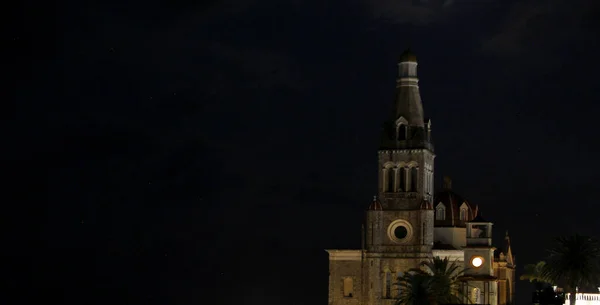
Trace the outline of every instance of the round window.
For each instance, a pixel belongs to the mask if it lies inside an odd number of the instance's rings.
[[[394,236],[398,239],[404,239],[408,235],[408,231],[406,227],[401,225],[399,226],[397,226],[394,230]]]
[[[387,232],[389,237],[393,242],[398,243],[405,243],[410,241],[412,237],[413,233],[411,224],[407,220],[399,219],[392,222],[389,226]]]

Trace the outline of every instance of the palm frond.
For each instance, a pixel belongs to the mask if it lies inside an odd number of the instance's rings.
[[[524,273],[520,276],[520,280],[526,280],[533,283],[543,283],[554,284],[553,280],[544,275],[544,271],[546,267],[546,261],[541,261],[535,264],[529,264],[524,266]]]
[[[448,258],[441,259],[437,256],[427,261],[422,262],[421,268],[410,269],[405,275],[399,278],[400,294],[397,299],[397,305],[438,304],[457,304],[462,303],[463,296],[460,287],[459,276],[463,273],[456,261],[451,262]]]
[[[548,249],[548,256],[546,260],[546,264],[543,268],[541,274],[545,278],[549,279],[553,282],[561,281],[572,287],[580,287],[586,285],[592,285],[597,286],[600,282],[600,242],[596,239],[591,237],[578,235],[577,235],[556,238],[553,246]]]

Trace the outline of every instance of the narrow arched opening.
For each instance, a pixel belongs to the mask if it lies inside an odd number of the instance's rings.
[[[385,283],[384,298],[391,298],[391,292],[392,280],[392,276],[391,272],[387,271],[385,275]]]
[[[394,192],[395,190],[394,184],[395,182],[395,169],[393,168],[388,168],[387,171],[386,192]]]
[[[400,124],[397,130],[397,140],[402,141],[406,140],[407,138],[407,126],[403,124]]]
[[[406,186],[407,182],[406,180],[407,172],[405,167],[401,167],[399,170],[399,189],[401,192],[405,192],[406,190]]]
[[[410,170],[410,191],[413,192],[417,192],[418,174],[418,170],[416,167],[412,167]]]
[[[445,220],[446,211],[445,207],[441,204],[436,208],[436,220],[440,220],[441,221]]]

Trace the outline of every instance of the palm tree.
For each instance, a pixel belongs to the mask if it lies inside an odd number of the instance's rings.
[[[535,301],[543,303],[547,301],[548,296],[551,296],[553,301],[555,297],[555,293],[553,289],[548,285],[554,285],[555,283],[549,278],[544,276],[544,271],[546,267],[546,261],[539,261],[538,263],[525,265],[524,270],[524,274],[520,276],[520,280],[525,280],[530,282],[534,284],[534,299],[538,299]]]
[[[570,294],[570,305],[575,305],[577,288],[587,285],[597,286],[600,281],[600,243],[597,239],[575,234],[577,235],[556,238],[555,243],[552,247],[548,249],[549,254],[546,260],[546,264],[543,269],[541,275],[552,282],[560,282],[565,284],[565,291]]]
[[[464,274],[464,268],[462,271],[459,265],[456,264],[456,261],[450,262],[448,258],[441,259],[438,257],[434,258],[422,263],[422,266],[425,267],[427,273],[431,274],[433,278],[434,289],[442,304],[455,304],[462,303],[460,297],[461,293],[459,277]]]
[[[546,261],[540,261],[535,264],[529,264],[524,266],[524,274],[520,276],[520,280],[526,280],[534,284],[537,290],[542,289],[543,284],[549,284],[554,285],[555,283],[553,280],[545,276],[544,275],[544,271],[546,267]]]
[[[433,305],[446,304],[461,304],[461,292],[459,278],[464,272],[455,262],[450,262],[447,257],[443,259],[436,257],[421,263],[421,269],[412,269],[399,279],[400,292],[396,304],[399,305],[412,305],[429,304]]]
[[[398,277],[398,284],[400,292],[396,302],[397,305],[416,305],[427,304],[438,305],[434,303],[432,284],[432,277],[424,272],[410,270],[412,271],[406,272],[402,277]]]

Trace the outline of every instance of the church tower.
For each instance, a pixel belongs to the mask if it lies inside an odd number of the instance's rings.
[[[400,56],[393,107],[383,125],[380,146],[377,153],[378,182],[377,193],[367,210],[364,224],[361,249],[328,249],[329,259],[329,294],[328,305],[394,305],[402,292],[397,280],[405,273],[433,257],[447,258],[466,268],[461,280],[466,304],[507,305],[514,301],[515,261],[508,236],[504,250],[498,251],[492,246],[492,223],[484,220],[479,213],[479,208],[452,191],[450,178],[445,179],[444,190],[433,196],[434,161],[435,157],[431,134],[431,122],[425,118],[419,88],[416,56],[408,49]]]
[[[434,151],[431,141],[431,125],[429,121],[425,121],[418,83],[416,56],[409,49],[400,56],[394,107],[389,119],[383,125],[381,143],[378,153],[378,196],[367,212],[365,228],[365,253],[368,264],[364,269],[371,284],[363,304],[392,304],[398,293],[398,286],[394,285],[400,275],[412,268],[416,268],[422,262],[431,256],[433,243],[434,215],[431,202],[433,190]]]

